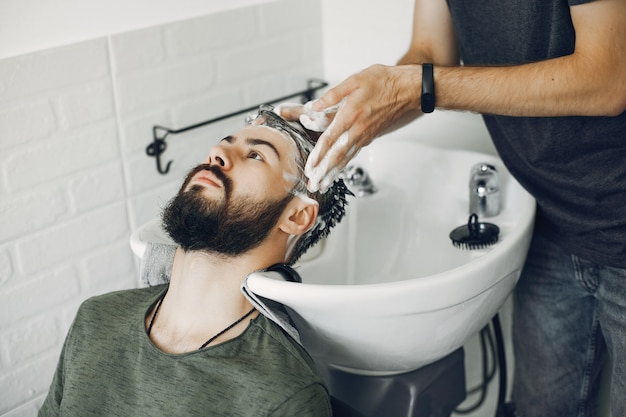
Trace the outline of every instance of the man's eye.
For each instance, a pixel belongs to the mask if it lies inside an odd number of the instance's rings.
[[[251,151],[248,156],[249,158],[257,160],[262,161],[264,160],[262,156],[262,155],[255,151]]]

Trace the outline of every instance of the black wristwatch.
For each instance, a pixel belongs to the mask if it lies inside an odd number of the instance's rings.
[[[422,78],[421,101],[421,111],[424,113],[430,113],[434,111],[435,107],[435,93],[434,80],[433,63],[422,63]]]

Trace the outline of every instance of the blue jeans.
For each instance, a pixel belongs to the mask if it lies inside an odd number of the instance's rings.
[[[611,412],[613,417],[626,416],[626,269],[614,268],[596,264],[566,253],[539,233],[535,233],[524,269],[515,290],[513,336],[515,359],[513,398],[522,417],[584,417],[597,415],[599,389],[603,364],[607,352],[612,359]]]

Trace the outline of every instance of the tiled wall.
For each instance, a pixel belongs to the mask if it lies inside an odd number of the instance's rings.
[[[181,127],[304,89],[309,77],[322,77],[321,13],[319,1],[283,0],[97,39],[0,61],[0,416],[33,416],[46,394],[65,335],[79,304],[87,297],[107,291],[137,286],[137,264],[127,244],[131,230],[157,215],[163,204],[177,189],[184,172],[203,159],[214,142],[242,124],[242,116],[170,138],[163,161],[175,160],[167,176],[157,174],[155,160],[145,155],[145,147],[151,142],[153,124]]]

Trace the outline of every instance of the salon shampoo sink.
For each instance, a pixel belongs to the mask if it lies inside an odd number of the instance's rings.
[[[353,162],[367,171],[378,191],[366,197],[350,198],[346,218],[296,266],[304,283],[282,282],[256,273],[249,277],[248,286],[254,293],[286,305],[300,333],[303,345],[320,365],[362,375],[389,375],[411,371],[442,358],[460,347],[474,334],[484,327],[499,310],[517,282],[530,243],[535,211],[535,200],[514,180],[497,157],[476,152],[434,148],[396,134],[380,139],[363,149]],[[500,227],[499,242],[485,249],[466,250],[455,247],[449,237],[450,231],[468,221],[470,169],[480,161],[496,166],[500,178],[501,210],[497,216],[481,219]],[[165,241],[157,222],[151,222],[133,234],[133,249],[137,255],[142,256],[142,241]]]

